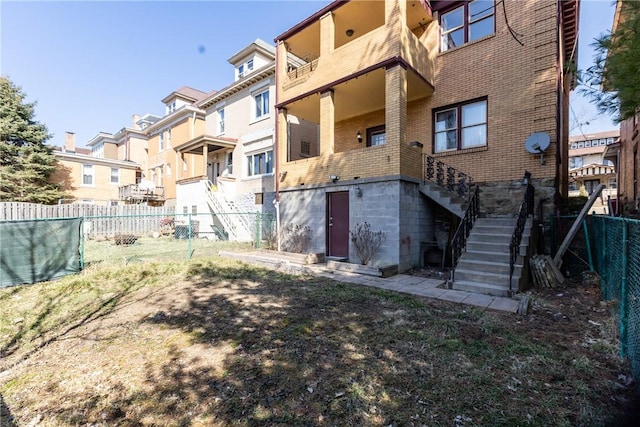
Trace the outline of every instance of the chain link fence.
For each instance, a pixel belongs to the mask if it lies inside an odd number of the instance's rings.
[[[575,276],[586,270],[594,270],[599,274],[603,301],[615,301],[615,313],[618,326],[622,356],[629,359],[635,377],[640,379],[640,220],[597,215],[589,215],[584,221],[582,227],[571,243],[562,263],[563,273]],[[575,216],[552,218],[552,253],[554,253],[576,218]]]
[[[167,216],[157,215],[101,216],[84,217],[81,257],[85,267],[108,263],[152,262],[210,256],[223,249],[255,249],[272,247],[272,242],[275,238],[275,223],[270,214],[250,213],[185,213]]]

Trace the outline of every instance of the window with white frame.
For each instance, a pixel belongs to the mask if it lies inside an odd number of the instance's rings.
[[[250,176],[264,175],[265,174],[273,173],[273,150],[269,150],[269,151],[253,154],[247,156],[247,175]]]
[[[169,177],[170,177],[172,173],[171,168],[171,164],[167,164],[166,167],[166,176]]]
[[[119,182],[119,169],[117,168],[111,168],[110,171],[110,183],[114,184],[118,184]]]
[[[484,146],[487,146],[487,100],[478,100],[442,108],[434,111],[434,152],[444,152]]]
[[[93,165],[88,164],[84,164],[83,167],[83,185],[93,185],[94,183],[94,169]]]
[[[569,157],[569,169],[574,169],[579,168],[583,166],[583,157],[579,156]]]
[[[474,0],[465,2],[461,5],[452,9],[447,10],[440,14],[441,38],[441,51],[443,52],[494,33],[495,31],[494,6],[494,0]]]
[[[269,115],[269,91],[268,89],[254,95],[255,111],[255,120]]]
[[[612,189],[616,189],[617,187],[617,181],[616,177],[610,177],[608,180],[608,188]]]
[[[104,158],[104,143],[102,142],[98,144],[97,144],[92,147],[92,156],[98,158]]]
[[[230,174],[230,176],[233,172],[233,152],[229,152],[226,156],[226,166],[228,174]]]
[[[159,134],[158,151],[163,151],[164,149],[164,133],[162,130]]]
[[[252,71],[254,67],[254,64],[253,59],[249,59],[246,64],[246,68],[247,72]]]
[[[167,114],[173,113],[176,109],[176,101],[173,101],[173,102],[167,105]]]
[[[166,134],[166,147],[169,148],[171,147],[171,129],[167,129]]]
[[[240,78],[244,77],[244,64],[238,66],[237,70],[237,74],[238,78]]]
[[[218,110],[218,133],[220,134],[224,134],[225,132],[225,112],[224,108],[222,108]]]

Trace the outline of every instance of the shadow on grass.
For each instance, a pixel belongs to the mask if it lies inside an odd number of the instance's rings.
[[[5,404],[2,394],[0,394],[0,427],[18,427],[15,423],[14,419],[9,408]]]
[[[511,319],[448,303],[433,303],[381,290],[343,284],[326,279],[291,276],[244,265],[228,266],[205,261],[192,264],[187,275],[186,306],[166,306],[142,319],[142,323],[186,332],[194,344],[204,349],[195,355],[174,344],[159,364],[144,366],[146,382],[133,390],[117,380],[109,384],[109,394],[98,396],[94,391],[72,394],[62,392],[56,418],[64,424],[93,423],[112,425],[276,425],[454,425],[456,418],[477,425],[521,425],[525,418],[528,425],[583,425],[586,419],[603,418],[591,404],[600,398],[602,390],[590,390],[586,384],[592,373],[587,365],[575,370],[570,362],[577,356],[570,347],[555,353],[552,343],[534,340],[526,330],[517,331]],[[582,384],[582,392],[573,392],[577,384]]]

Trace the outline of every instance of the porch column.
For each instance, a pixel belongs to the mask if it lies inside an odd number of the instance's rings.
[[[208,157],[208,145],[205,143],[203,146],[203,174],[207,179],[208,177],[207,173]]]
[[[335,113],[334,94],[333,90],[328,90],[320,95],[320,156],[329,155],[334,153],[335,131],[334,133]]]
[[[335,47],[335,29],[334,16],[332,12],[329,12],[320,18],[320,56],[331,53]]]

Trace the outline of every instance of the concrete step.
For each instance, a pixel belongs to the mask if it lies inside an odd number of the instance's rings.
[[[483,283],[500,286],[509,286],[509,274],[494,273],[460,268],[456,267],[454,277],[455,281],[462,281]],[[515,276],[514,278],[514,283],[517,283]]]
[[[509,245],[502,243],[488,242],[477,240],[467,240],[466,251],[479,252],[506,253],[509,254]]]
[[[514,228],[517,222],[517,218],[505,217],[481,217],[476,220],[476,224],[490,226],[494,225],[497,226],[508,226]]]
[[[512,236],[511,234],[499,234],[483,233],[476,231],[474,226],[471,232],[467,241],[471,242],[490,243],[505,244],[509,246]]]
[[[501,252],[492,252],[488,250],[471,250],[468,245],[465,253],[463,253],[462,257],[468,257],[473,260],[489,262],[506,263],[508,264],[510,261],[510,255],[508,250]],[[502,245],[493,245],[498,249],[502,249]]]
[[[476,221],[472,230],[472,232],[476,232],[484,234],[512,235],[515,229],[515,226],[505,225],[506,226],[493,225],[489,225],[480,223],[480,224]]]
[[[459,269],[470,271],[481,272],[509,275],[510,267],[509,259],[506,263],[494,262],[490,262],[473,259],[465,253],[460,259],[456,268],[456,276]],[[514,275],[520,275],[522,270],[522,265],[515,264],[514,267]]]
[[[510,296],[509,286],[494,285],[485,283],[457,280],[452,284],[452,289],[494,296],[506,297]]]

